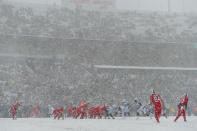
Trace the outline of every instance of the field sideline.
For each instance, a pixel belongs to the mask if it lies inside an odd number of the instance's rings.
[[[16,120],[14,120],[6,118],[0,118],[0,130],[3,131],[197,131],[197,117],[191,116],[193,117],[187,117],[187,123],[183,122],[183,118],[181,117],[175,124],[173,121],[174,117],[170,117],[167,119],[162,117],[161,119],[161,123],[159,124],[156,123],[155,119],[145,118],[144,117],[137,119],[136,117],[126,118],[116,118],[115,120],[109,119],[73,119],[69,118],[62,120],[54,120],[51,118],[20,118]]]

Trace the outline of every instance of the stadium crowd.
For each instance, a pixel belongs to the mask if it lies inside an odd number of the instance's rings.
[[[169,14],[153,12],[148,13],[131,11],[118,12],[91,11],[80,9],[73,10],[65,8],[50,8],[44,13],[36,14],[32,8],[26,7],[16,8],[12,5],[4,3],[0,3],[0,35],[23,35],[44,36],[49,37],[72,38],[89,39],[106,40],[110,40],[114,41],[118,40],[127,41],[136,41],[173,42],[196,42],[197,40],[196,35],[197,37],[197,18],[195,14]]]
[[[188,92],[190,97],[189,110],[196,115],[196,110],[192,110],[197,106],[196,88],[197,83],[195,79],[197,75],[195,71],[182,71],[178,72],[174,71],[158,71],[134,70],[130,71],[105,70],[98,70],[93,67],[94,64],[116,64],[150,66],[170,66],[175,66],[179,65],[195,67],[197,63],[191,60],[196,58],[195,52],[195,48],[186,46],[187,52],[182,56],[184,47],[181,46],[180,52],[177,45],[175,51],[169,47],[164,48],[176,54],[172,59],[168,58],[172,53],[163,51],[162,57],[155,57],[155,52],[158,48],[155,46],[148,46],[149,50],[140,47],[142,42],[146,41],[154,43],[172,42],[181,43],[197,42],[197,16],[189,14],[171,14],[135,12],[136,11],[124,12],[115,12],[89,11],[80,9],[72,10],[65,8],[55,8],[49,9],[43,14],[35,14],[32,8],[16,8],[12,5],[4,3],[0,3],[0,47],[1,54],[0,59],[0,117],[8,117],[8,108],[17,100],[21,101],[22,106],[18,114],[21,117],[29,117],[36,103],[40,105],[40,116],[47,117],[48,107],[49,104],[55,107],[63,105],[67,108],[72,104],[78,104],[79,99],[82,98],[90,103],[94,105],[104,104],[119,105],[122,99],[127,99],[131,105],[136,97],[147,104],[150,96],[148,91],[153,88],[162,95],[169,109],[172,108],[176,109],[177,99],[183,92]],[[129,41],[136,41],[136,48],[129,46]],[[57,58],[56,55],[65,55],[62,59]],[[33,58],[27,56],[36,56],[38,53],[40,57]],[[148,53],[150,57],[141,56]],[[48,58],[43,58],[43,56],[53,56]],[[19,58],[14,54],[20,54]],[[136,56],[137,52],[142,53]],[[180,56],[182,59],[175,59]],[[118,44],[121,40],[122,45]],[[161,53],[161,49],[157,53]]]

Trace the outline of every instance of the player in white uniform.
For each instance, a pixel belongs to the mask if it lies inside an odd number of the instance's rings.
[[[137,117],[138,116],[149,116],[150,112],[150,108],[149,110],[148,106],[145,105],[138,101],[138,99],[136,99],[135,98],[134,103],[136,110]]]
[[[53,113],[54,109],[51,105],[48,105],[48,114],[51,119],[53,117]]]
[[[130,116],[129,105],[128,101],[124,99],[122,102],[121,111],[122,111],[122,115],[123,119],[127,114],[129,117],[129,114]]]

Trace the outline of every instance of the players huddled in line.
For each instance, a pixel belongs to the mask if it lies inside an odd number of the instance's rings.
[[[137,98],[134,99],[134,103],[130,105],[128,101],[124,99],[121,103],[122,103],[121,106],[114,107],[112,104],[108,104],[100,106],[90,106],[89,108],[89,103],[81,102],[80,100],[80,105],[78,106],[74,105],[69,107],[65,110],[63,106],[61,106],[61,108],[54,109],[51,105],[47,106],[49,107],[49,116],[56,118],[59,120],[60,118],[64,119],[64,117],[72,118],[77,119],[77,118],[84,119],[88,119],[86,118],[93,119],[99,119],[106,118],[111,119],[109,118],[115,119],[115,116],[122,116],[123,118],[126,116],[130,116],[130,113],[131,109],[135,110],[137,116],[150,116],[150,117],[154,116],[156,120],[157,124],[161,122],[159,120],[160,116],[164,116],[167,118],[166,110],[164,102],[160,94],[156,94],[154,90],[151,90],[152,93],[150,97],[150,103],[147,105],[142,104]],[[175,123],[182,114],[185,122],[186,122],[186,113],[188,101],[188,96],[186,92],[183,97],[180,98],[180,102],[178,104],[178,112],[174,121]],[[19,106],[22,106],[17,100],[16,103],[12,105],[9,109],[9,111],[14,121],[16,119],[17,109],[18,111]],[[40,117],[40,106],[37,104],[33,110],[32,112],[32,116],[30,117]],[[64,116],[65,112],[66,112],[67,116]]]

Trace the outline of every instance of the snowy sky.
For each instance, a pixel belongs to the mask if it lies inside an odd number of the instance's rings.
[[[163,11],[167,11],[168,7],[168,0],[117,0],[117,8],[122,9],[131,9],[146,10]],[[171,1],[171,5],[172,11],[180,12],[185,11],[193,11],[197,12],[197,0],[169,0]],[[11,1],[23,1],[38,2],[43,4],[47,2],[50,3],[55,3],[53,2],[59,3],[62,1],[60,0],[8,0]]]

